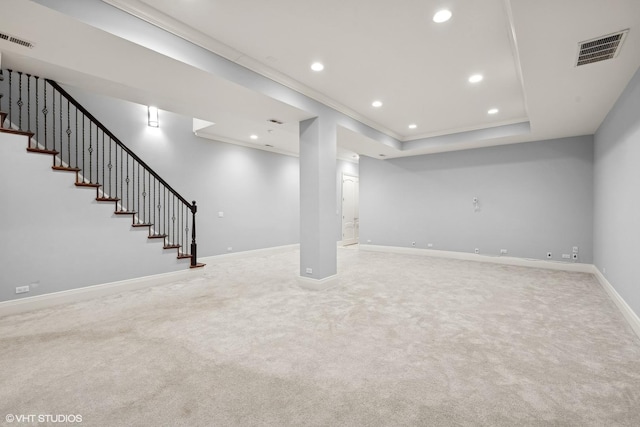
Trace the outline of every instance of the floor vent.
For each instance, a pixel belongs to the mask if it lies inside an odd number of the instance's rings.
[[[34,44],[16,37],[0,32],[0,39],[8,41],[28,48],[33,48]]]
[[[618,54],[629,29],[594,39],[581,42],[579,46],[578,56],[576,66],[579,66],[615,58]]]

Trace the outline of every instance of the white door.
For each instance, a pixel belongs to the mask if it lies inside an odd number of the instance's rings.
[[[359,231],[359,181],[358,177],[343,175],[342,184],[342,242],[343,246],[354,244],[358,243]]]

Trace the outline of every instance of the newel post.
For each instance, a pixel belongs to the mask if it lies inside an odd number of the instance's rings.
[[[191,255],[191,266],[194,267],[197,265],[197,255],[196,232],[196,225],[195,216],[197,212],[197,208],[196,201],[193,201],[191,206],[192,218],[192,232]]]

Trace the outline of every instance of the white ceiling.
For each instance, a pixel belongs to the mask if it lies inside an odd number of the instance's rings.
[[[640,0],[488,0],[471,2],[459,0],[404,0],[400,3],[386,0],[325,0],[321,2],[290,0],[104,0],[113,5],[322,102],[403,142],[395,149],[349,130],[339,129],[338,140],[342,155],[350,159],[350,152],[372,156],[396,157],[594,133],[640,64]],[[0,30],[36,43],[36,48],[25,51],[0,40],[3,63],[15,63],[23,67],[38,67],[51,78],[142,103],[154,103],[163,108],[215,123],[198,131],[201,136],[287,153],[297,153],[297,121],[311,117],[310,113],[122,39],[30,2],[3,0],[5,13],[0,16]],[[618,58],[575,68],[578,42],[630,28]],[[454,12],[450,22],[435,24],[430,17],[444,6]],[[99,51],[89,64],[79,60],[78,52]],[[482,73],[485,79],[476,85],[466,81],[473,73]],[[319,73],[309,69],[312,61],[322,61],[326,69]],[[375,98],[385,103],[380,109],[370,106]],[[286,122],[283,126],[267,122],[270,117]],[[494,116],[486,113],[493,106],[501,111]],[[180,75],[181,84],[166,85]],[[260,136],[257,141],[250,140],[250,133]]]

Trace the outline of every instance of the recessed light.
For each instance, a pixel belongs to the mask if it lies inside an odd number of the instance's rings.
[[[492,108],[488,110],[487,113],[492,115],[495,114],[496,114],[500,111],[496,108]]]
[[[274,146],[270,144],[265,144],[265,147],[273,148]]]
[[[447,21],[451,18],[452,14],[451,11],[447,10],[446,8],[435,13],[433,17],[433,21],[437,23],[442,23]]]
[[[417,125],[415,124],[409,124],[408,127],[410,129],[416,129],[417,127]]]
[[[250,139],[255,140],[259,139],[258,138],[258,136],[254,134],[252,134],[251,136],[250,134]]]
[[[386,155],[384,154],[379,154],[379,157],[386,157]]]
[[[323,70],[324,69],[324,65],[322,63],[318,62],[314,62],[311,66],[311,69],[314,71],[318,72]]]
[[[352,158],[356,159],[360,157],[356,154],[355,154],[351,156],[353,157]]]
[[[471,75],[468,80],[471,83],[477,83],[483,80],[483,76],[480,74],[473,74],[475,75]]]
[[[372,106],[376,108],[378,108],[382,106],[384,104],[381,101],[377,100],[376,100],[372,102]]]

